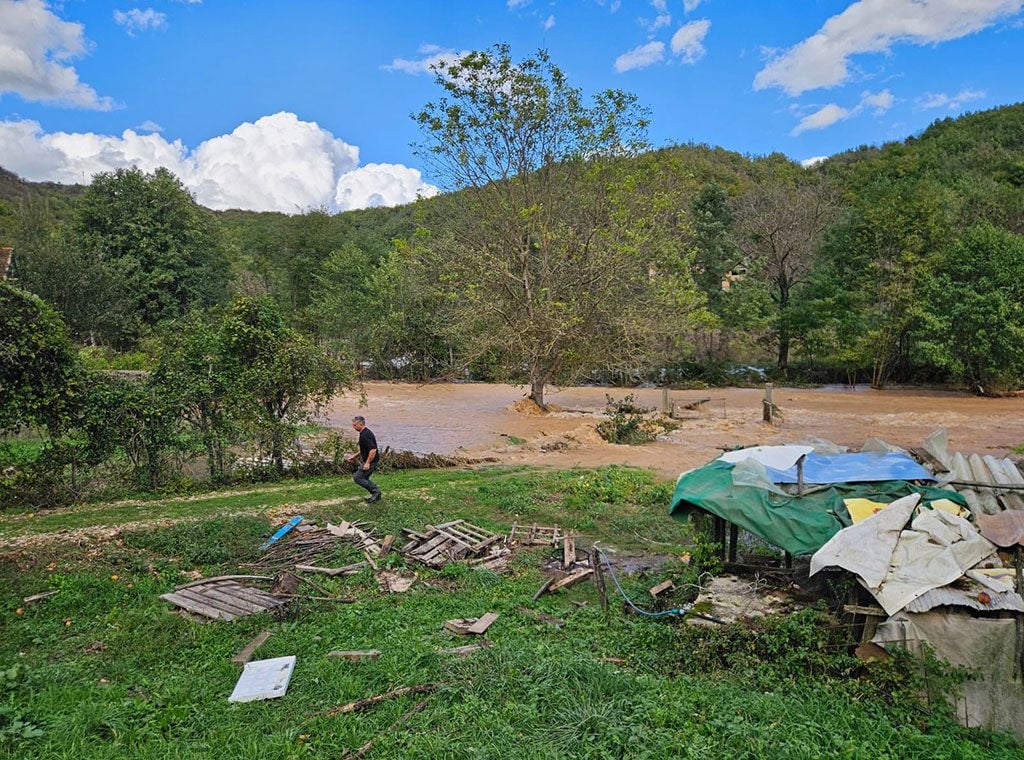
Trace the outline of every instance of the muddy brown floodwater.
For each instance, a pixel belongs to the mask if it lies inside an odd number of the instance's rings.
[[[644,406],[660,407],[662,390],[577,387],[550,390],[547,399],[560,410],[544,415],[517,412],[513,405],[525,397],[525,388],[499,384],[366,384],[367,406],[360,408],[358,396],[338,397],[326,413],[327,424],[353,433],[348,425],[353,414],[363,414],[382,446],[428,453],[493,456],[502,462],[562,467],[625,464],[651,468],[670,479],[719,455],[722,449],[745,445],[791,443],[817,438],[856,448],[873,436],[903,447],[920,446],[924,438],[940,427],[947,429],[951,449],[1001,456],[1024,443],[1024,398],[985,399],[953,392],[832,387],[812,389],[774,388],[774,403],[782,410],[782,420],[771,427],[761,421],[761,389],[734,388],[670,392],[671,399],[678,404],[711,398],[662,440],[642,446],[621,446],[604,443],[594,429],[609,393],[616,399],[633,393]]]

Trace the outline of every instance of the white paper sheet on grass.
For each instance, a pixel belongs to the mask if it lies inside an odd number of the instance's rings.
[[[779,446],[758,446],[727,452],[718,458],[722,461],[735,464],[751,458],[770,468],[777,470],[786,470],[794,466],[800,458],[814,451],[814,447],[797,445],[781,445]]]
[[[247,663],[229,699],[232,702],[247,702],[281,697],[286,693],[296,661],[295,655],[255,661]]]
[[[855,574],[888,614],[892,615],[926,592],[953,582],[995,551],[995,546],[982,537],[970,523],[961,518],[939,510],[924,510],[907,526],[920,499],[918,493],[896,501],[876,514],[839,532],[812,557],[811,575],[828,566],[841,567]]]

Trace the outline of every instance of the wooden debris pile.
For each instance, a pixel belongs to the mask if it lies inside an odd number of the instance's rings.
[[[502,536],[463,520],[456,520],[435,526],[429,525],[421,532],[403,529],[410,539],[399,551],[407,559],[435,568],[440,568],[452,562],[470,559],[480,559],[483,565],[503,556],[501,544]],[[497,549],[493,554],[490,550],[493,546]]]
[[[234,575],[212,577],[177,586],[173,592],[163,594],[160,598],[188,612],[212,619],[229,621],[236,618],[267,611],[274,611],[284,606],[287,600],[260,588],[252,584],[273,580],[262,576],[241,576]]]
[[[514,522],[505,543],[510,546],[516,544],[524,546],[555,546],[565,539],[566,535],[559,526],[549,527],[543,527],[535,524],[530,526],[521,526]]]
[[[315,560],[330,554],[343,542],[355,545],[367,555],[367,562],[372,565],[381,552],[381,546],[374,536],[373,529],[360,522],[343,522],[338,527],[328,523],[324,528],[314,525],[302,526],[272,545],[255,561],[242,566],[264,570],[277,570],[292,568],[314,572],[325,572],[329,575],[344,574],[357,571],[362,567],[349,566],[341,569],[317,568]]]

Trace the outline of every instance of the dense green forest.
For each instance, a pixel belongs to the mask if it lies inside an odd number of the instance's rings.
[[[851,150],[805,170],[779,154],[754,158],[702,145],[680,145],[630,158],[646,191],[671,193],[678,204],[673,244],[689,253],[694,283],[708,306],[706,316],[682,324],[670,351],[624,368],[637,378],[703,379],[726,382],[725,368],[754,363],[799,381],[952,383],[985,393],[1017,388],[1024,373],[1022,275],[1024,244],[1024,106],[1016,105],[941,121],[903,142]],[[161,325],[191,309],[226,303],[233,294],[268,295],[294,327],[378,377],[420,379],[432,377],[523,378],[494,356],[469,356],[445,322],[444,300],[411,262],[418,232],[435,229],[463,202],[462,192],[397,208],[353,211],[332,215],[316,208],[301,215],[236,211],[213,213],[195,205],[171,176],[145,178],[134,171],[97,179],[88,188],[29,183],[3,171],[0,175],[0,243],[15,247],[15,282],[57,308],[76,343],[118,352],[148,351]],[[164,193],[182,208],[149,215]],[[591,367],[592,378],[616,377],[609,362]],[[810,201],[828,207],[806,214]],[[118,200],[116,184],[134,203]],[[152,195],[133,192],[145,185]]]
[[[466,57],[437,81],[443,95],[416,116],[425,137],[417,152],[451,192],[406,206],[332,214],[317,208],[300,215],[206,210],[169,171],[122,170],[97,176],[85,187],[30,183],[0,171],[0,244],[15,248],[9,281],[1,287],[0,431],[10,436],[30,431],[45,443],[31,458],[37,471],[9,467],[3,487],[22,493],[80,496],[89,470],[116,460],[139,486],[157,487],[169,477],[175,457],[204,456],[213,479],[226,478],[225,452],[244,440],[259,446],[274,471],[283,472],[286,442],[318,404],[359,377],[401,379],[464,378],[526,382],[542,407],[545,385],[570,382],[737,382],[736,368],[756,364],[783,381],[947,384],[987,395],[1016,390],[1024,379],[1024,104],[939,121],[903,142],[852,150],[806,168],[779,154],[754,157],[693,143],[651,151],[644,141],[645,111],[629,94],[610,90],[586,102],[543,54],[512,67],[505,47]],[[111,370],[149,370],[142,380],[110,379]]]

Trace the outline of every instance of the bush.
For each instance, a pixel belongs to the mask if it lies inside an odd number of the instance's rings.
[[[655,410],[639,406],[633,393],[616,402],[611,395],[606,394],[606,413],[609,418],[597,424],[597,431],[603,439],[611,443],[622,444],[640,444],[653,441],[666,427],[648,419],[646,415]]]

